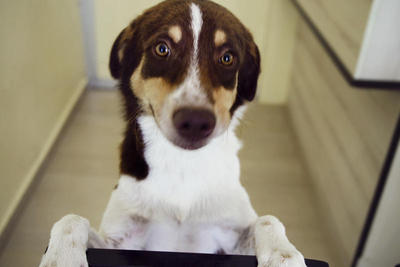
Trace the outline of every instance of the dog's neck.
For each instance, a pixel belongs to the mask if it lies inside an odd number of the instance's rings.
[[[235,125],[231,125],[225,133],[213,139],[204,147],[194,150],[186,150],[176,146],[164,137],[153,116],[146,115],[136,118],[142,133],[144,146],[144,158],[148,166],[149,171],[147,177],[137,183],[122,175],[122,182],[125,186],[140,187],[141,194],[162,206],[160,213],[152,213],[164,216],[163,210],[170,211],[166,217],[175,217],[180,221],[186,220],[189,216],[198,220],[202,220],[211,215],[204,211],[198,211],[208,203],[218,204],[214,197],[221,198],[221,190],[235,191],[240,183],[240,166],[237,153],[242,145],[234,132]],[[216,207],[210,208],[211,211],[220,210]],[[158,206],[151,209],[158,210]]]
[[[236,111],[226,132],[213,139],[204,147],[194,150],[186,150],[171,143],[163,134],[159,128],[153,116],[149,115],[140,115],[135,119],[135,123],[127,129],[125,138],[121,147],[121,174],[125,174],[140,180],[146,179],[151,172],[153,173],[158,171],[168,174],[178,171],[184,172],[189,170],[193,172],[209,171],[215,168],[215,164],[225,164],[228,158],[234,157],[233,161],[239,166],[237,158],[237,153],[242,145],[235,134],[235,130],[246,108],[243,106]]]
[[[225,133],[211,140],[208,144],[201,148],[194,150],[187,150],[179,147],[171,143],[162,133],[153,117],[154,116],[142,116],[137,119],[142,132],[144,147],[144,157],[150,169],[168,168],[172,167],[177,168],[187,165],[195,164],[199,166],[206,163],[211,158],[218,161],[222,161],[225,159],[214,157],[217,155],[236,155],[241,146],[239,141],[234,132],[234,127],[230,127]]]
[[[221,135],[212,139],[208,144],[201,148],[194,150],[186,150],[171,143],[163,134],[159,128],[153,116],[145,115],[138,117],[137,121],[142,133],[144,148],[144,157],[149,167],[150,172],[157,170],[167,172],[172,168],[176,170],[182,169],[181,171],[187,170],[190,165],[193,172],[211,171],[206,169],[212,168],[216,164],[223,164],[231,157],[237,157],[237,154],[241,147],[241,143],[235,134],[235,130],[246,108],[243,105],[235,114],[228,129]]]
[[[142,215],[158,221],[167,221],[172,218],[180,222],[188,221],[199,222],[214,220],[218,222],[222,218],[233,218],[237,221],[248,223],[249,218],[254,219],[254,211],[251,210],[251,214],[242,219],[243,215],[239,213],[240,208],[226,209],[226,203],[235,203],[232,205],[239,208],[242,200],[246,197],[240,182],[240,166],[238,154],[241,144],[234,132],[236,122],[223,134],[213,139],[204,147],[194,150],[187,150],[177,147],[166,138],[158,127],[153,116],[144,115],[137,117],[137,123],[142,132],[144,148],[144,158],[148,167],[148,175],[139,181],[129,174],[122,174],[119,183],[119,188],[125,192],[128,197],[140,195],[141,203],[146,203],[141,209]]]

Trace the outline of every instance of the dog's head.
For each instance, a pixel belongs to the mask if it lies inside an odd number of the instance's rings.
[[[125,99],[127,119],[132,120],[140,113],[153,116],[164,136],[174,144],[185,149],[197,149],[207,144],[210,140],[226,131],[238,106],[254,99],[260,67],[259,51],[250,33],[233,14],[224,8],[210,1],[203,0],[167,0],[146,11],[121,32],[115,41],[110,55],[110,68],[112,76],[120,81],[120,86]]]

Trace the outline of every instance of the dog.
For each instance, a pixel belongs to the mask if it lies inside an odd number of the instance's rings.
[[[92,229],[87,219],[74,215],[67,215],[53,226],[47,252],[43,255],[40,267],[87,267],[86,248],[101,248],[208,253],[257,255],[259,266],[306,266],[304,257],[287,238],[283,224],[273,216],[258,217],[251,204],[248,195],[239,180],[240,168],[237,152],[242,146],[234,132],[245,109],[246,104],[254,99],[260,70],[259,50],[251,34],[234,15],[222,6],[207,0],[167,0],[149,9],[130,23],[117,37],[112,48],[109,65],[112,76],[118,80],[124,106],[126,125],[125,135],[121,145],[120,178],[104,214],[99,233]]]

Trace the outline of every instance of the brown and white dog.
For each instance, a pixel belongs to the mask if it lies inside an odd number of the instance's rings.
[[[42,258],[41,267],[87,267],[85,252],[88,247],[144,250],[241,254],[256,254],[260,266],[305,266],[304,257],[288,240],[282,223],[273,216],[258,217],[251,205],[248,196],[239,179],[240,169],[237,153],[241,145],[234,132],[246,102],[254,99],[260,67],[259,51],[250,33],[237,18],[224,8],[208,0],[167,0],[146,11],[120,33],[113,46],[110,59],[110,69],[113,77],[118,79],[125,106],[126,132],[121,148],[120,180],[117,187],[113,192],[98,233],[91,228],[87,219],[74,215],[67,215],[53,226],[48,251]]]

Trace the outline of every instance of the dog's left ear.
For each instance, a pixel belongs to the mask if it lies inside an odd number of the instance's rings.
[[[254,41],[250,41],[247,45],[244,60],[239,70],[238,79],[238,85],[237,89],[238,93],[238,96],[248,101],[252,101],[254,98],[256,93],[257,83],[260,71],[260,57],[258,48]]]

